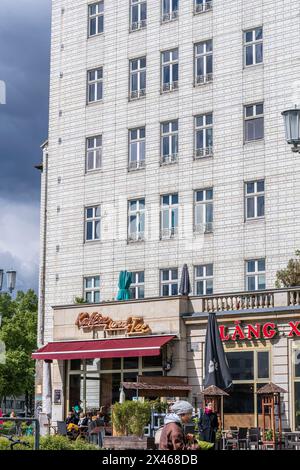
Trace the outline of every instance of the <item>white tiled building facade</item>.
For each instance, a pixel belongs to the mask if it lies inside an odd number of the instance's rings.
[[[51,305],[73,303],[75,297],[84,297],[84,278],[97,276],[101,300],[111,300],[116,294],[118,274],[121,269],[144,272],[144,296],[160,296],[160,268],[178,268],[179,275],[184,262],[188,264],[195,294],[195,266],[213,264],[213,291],[217,293],[247,289],[246,260],[266,260],[260,285],[272,289],[277,269],[285,265],[299,244],[300,207],[299,166],[296,157],[285,143],[281,111],[293,104],[292,88],[299,75],[300,65],[299,39],[300,35],[299,2],[257,0],[224,2],[220,0],[206,1],[181,0],[175,1],[121,1],[53,0],[49,142],[45,149],[43,185],[47,184],[47,220],[41,224],[42,238],[47,237],[44,257],[45,292],[41,289],[41,303],[45,302],[45,341],[52,338],[52,320]],[[142,233],[137,242],[129,242],[128,228],[129,200],[144,200],[144,224],[137,225]],[[141,166],[134,170],[136,163],[129,160],[129,151],[131,130],[144,127],[141,135],[145,140],[145,152],[139,144]],[[100,215],[100,228],[94,225],[95,241],[87,241],[85,227],[86,207],[97,207]],[[195,216],[196,191],[212,189],[210,214]],[[261,182],[262,198],[249,208],[250,220],[245,209],[247,182]],[[130,59],[142,59],[132,67],[146,68],[146,74],[139,78],[140,92],[130,86]],[[213,143],[206,132],[206,141],[196,140],[196,127],[206,122],[198,115],[208,115],[213,128]],[[161,143],[162,123],[177,121],[177,136],[164,147]],[[175,211],[170,209],[163,226],[161,220],[161,195],[176,194]],[[205,66],[197,65],[195,56],[206,48],[194,46],[206,41],[207,52],[212,49],[212,70],[207,58]],[[172,65],[170,74],[162,72],[163,61],[171,57],[161,52],[177,49],[178,66]],[[98,97],[88,93],[88,78],[96,78],[91,70],[98,70]],[[262,113],[259,123],[245,123],[246,105],[261,105],[248,109],[247,114]],[[247,125],[257,140],[245,142]],[[245,41],[252,51],[246,57],[255,64],[246,65]],[[174,12],[168,16],[161,20],[164,6]],[[99,147],[90,156],[87,163],[87,147]],[[130,3],[140,11],[140,17],[130,8]],[[249,185],[250,195],[258,186]],[[164,161],[171,164],[161,164],[164,154],[168,154]],[[42,201],[42,218],[46,208]],[[100,101],[88,103],[95,98]]]

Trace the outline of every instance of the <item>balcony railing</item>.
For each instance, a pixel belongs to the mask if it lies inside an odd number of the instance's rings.
[[[161,239],[167,239],[174,238],[176,237],[178,233],[178,228],[176,227],[172,227],[174,228],[162,229],[161,232]]]
[[[146,28],[147,24],[147,19],[136,22],[132,22],[130,26],[130,31],[133,32],[142,29]]]
[[[128,241],[129,243],[140,242],[145,240],[145,236],[144,232],[133,232],[128,234]]]
[[[194,232],[199,234],[202,233],[213,233],[213,222],[206,222],[208,223],[196,224],[194,227]]]
[[[196,78],[195,85],[198,86],[208,83],[211,83],[213,80],[213,74],[211,73],[204,75],[197,75]]]
[[[130,100],[135,100],[143,97],[146,96],[146,89],[141,89],[137,90],[134,90],[130,92]]]
[[[163,14],[162,19],[162,21],[163,23],[172,21],[178,18],[178,10],[177,10]]]
[[[194,9],[195,13],[196,14],[203,13],[212,10],[213,6],[213,2],[211,1],[207,1],[200,4],[196,4]]]
[[[161,158],[160,163],[162,166],[177,163],[178,161],[178,154],[171,154],[167,155],[163,155]]]
[[[178,89],[178,81],[175,81],[171,82],[163,83],[163,84],[161,88],[161,92],[164,93],[173,91]]]
[[[252,292],[240,294],[232,294],[222,295],[222,294],[209,297],[202,298],[202,311],[205,312],[232,311],[236,310],[255,309],[259,309],[270,308],[274,307],[274,294],[267,292],[256,292]]]
[[[145,160],[137,160],[133,161],[129,161],[129,171],[132,171],[145,168]]]
[[[196,159],[200,159],[205,157],[209,157],[213,156],[213,147],[209,146],[211,147],[206,147],[195,149],[194,158]]]

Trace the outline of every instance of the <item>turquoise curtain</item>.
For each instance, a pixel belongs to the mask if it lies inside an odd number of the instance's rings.
[[[129,289],[132,282],[132,276],[131,272],[123,271],[121,271],[119,275],[119,281],[118,285],[119,289],[117,296],[117,300],[121,301],[124,300],[129,300],[131,297],[130,291]]]

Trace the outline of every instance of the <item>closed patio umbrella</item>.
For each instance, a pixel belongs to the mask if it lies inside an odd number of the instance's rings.
[[[129,288],[131,284],[132,280],[132,276],[131,272],[129,272],[125,270],[126,271],[121,271],[119,277],[119,281],[118,285],[119,289],[117,296],[117,300],[121,301],[124,300],[128,300],[132,297],[131,296]]]
[[[190,281],[188,268],[187,264],[184,264],[183,267],[182,272],[180,285],[179,292],[182,295],[188,296],[191,291],[191,286]]]

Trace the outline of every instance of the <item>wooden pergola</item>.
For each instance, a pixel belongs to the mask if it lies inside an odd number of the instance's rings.
[[[204,405],[211,402],[213,405],[214,410],[217,414],[219,418],[219,424],[221,429],[223,429],[223,400],[224,396],[229,396],[229,394],[223,390],[214,385],[212,385],[202,390],[201,395],[203,396],[204,400]]]
[[[278,432],[278,442],[281,449],[282,437],[282,425],[281,402],[281,393],[287,393],[286,390],[271,382],[270,382],[258,390],[257,393],[261,398],[262,402],[263,430],[263,439],[264,445],[268,445],[276,448],[276,432]],[[266,434],[267,430],[272,430],[272,441],[266,441]],[[269,418],[269,426],[266,425],[267,418]]]

